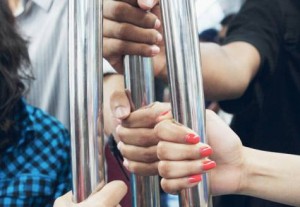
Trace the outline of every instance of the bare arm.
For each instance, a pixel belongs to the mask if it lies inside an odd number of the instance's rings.
[[[213,100],[217,100],[232,99],[240,97],[244,93],[250,82],[253,78],[257,72],[259,67],[260,61],[260,57],[258,51],[251,45],[245,42],[235,42],[224,46],[220,46],[216,44],[212,43],[200,43],[202,64],[203,69],[204,91],[207,99]]]
[[[162,76],[166,76],[166,64],[164,48],[164,42],[157,38],[159,33],[163,35],[162,26],[159,24],[154,24],[154,22],[161,22],[160,10],[156,3],[159,1],[155,0],[153,5],[147,9],[154,8],[149,12],[141,12],[141,9],[129,5],[123,2],[118,2],[108,0],[104,2],[106,6],[104,28],[104,45],[107,45],[107,49],[104,50],[104,56],[116,67],[119,72],[122,71],[122,61],[123,55],[128,54],[139,55],[153,57],[155,74]],[[222,47],[216,44],[210,43],[201,43],[201,55],[202,59],[205,94],[208,99],[214,100],[231,99],[236,98],[242,95],[257,72],[260,62],[260,57],[258,51],[251,45],[245,42],[234,42]],[[121,9],[123,13],[113,12],[117,9]],[[161,50],[152,50],[158,46]],[[136,5],[135,0],[131,0],[132,4]],[[140,4],[145,1],[141,0],[138,2]],[[141,18],[133,18],[137,16]],[[123,30],[127,32],[119,32]]]
[[[300,166],[300,156],[296,155],[292,155],[280,153],[276,153],[257,150],[248,148],[244,148],[245,160],[245,166],[247,166],[243,176],[241,187],[240,194],[244,194],[270,200],[277,202],[283,203],[294,206],[300,206]]]

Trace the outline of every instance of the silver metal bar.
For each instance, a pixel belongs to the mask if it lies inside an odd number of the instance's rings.
[[[152,60],[149,58],[145,58],[138,56],[126,56],[124,61],[125,65],[125,82],[126,88],[131,91],[131,97],[136,109],[154,102],[154,82],[152,64]],[[160,201],[159,180],[158,176],[142,176],[131,174],[131,178],[130,180],[131,184],[132,198],[132,207],[160,207]]]
[[[205,114],[203,90],[201,69],[199,41],[197,36],[195,8],[195,0],[160,0],[163,20],[166,50],[168,72],[171,94],[173,115],[177,121],[195,130],[200,136],[202,142],[206,142],[205,129]],[[181,207],[198,207],[196,206],[206,207],[211,205],[209,193],[207,174],[203,174],[203,180],[195,187],[190,189],[184,190],[179,193],[179,202]]]
[[[104,184],[105,179],[103,141],[102,100],[102,7],[102,0],[69,0],[69,83],[70,97],[71,145],[72,163],[73,185],[73,201],[80,202],[88,197],[91,193],[95,191],[99,184]]]

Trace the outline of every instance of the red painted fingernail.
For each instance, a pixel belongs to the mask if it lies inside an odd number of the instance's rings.
[[[157,123],[161,121],[163,119],[163,115],[164,116],[170,112],[172,110],[167,110],[169,111],[165,111],[159,114],[159,115],[156,119],[156,121]]]
[[[186,142],[191,144],[195,144],[199,143],[200,139],[200,137],[194,134],[190,133],[191,134],[187,134],[185,137],[185,140]]]
[[[207,171],[216,167],[216,162],[209,160],[205,161],[203,161],[203,165],[202,169],[205,171]]]
[[[159,114],[159,116],[163,116],[169,113],[170,111],[171,110],[166,110],[168,111],[165,111]]]
[[[203,157],[201,158],[206,157],[211,155],[213,151],[212,148],[205,146],[206,147],[201,147],[200,150],[200,156]]]
[[[197,183],[201,181],[202,179],[202,175],[192,175],[194,176],[190,176],[188,179],[189,183]]]

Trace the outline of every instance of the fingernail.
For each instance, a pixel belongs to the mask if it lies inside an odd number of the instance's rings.
[[[159,33],[158,32],[156,39],[157,43],[158,42],[162,41],[163,38],[161,34]]]
[[[152,45],[151,48],[151,55],[155,55],[159,53],[160,52],[160,48],[158,46],[154,45]]]
[[[170,112],[172,110],[167,110],[169,111],[165,111],[159,114],[159,115],[156,119],[156,121],[157,123],[161,121],[163,119],[163,115],[164,116]]]
[[[121,151],[121,150],[123,143],[124,142],[120,141],[119,142],[117,145],[118,150]]]
[[[190,133],[191,134],[187,134],[185,137],[185,141],[190,144],[195,144],[199,143],[200,139],[200,137],[194,134]]]
[[[161,21],[158,19],[155,20],[154,29],[158,29],[161,25]]]
[[[169,113],[170,111],[171,110],[166,110],[168,111],[165,111],[159,114],[159,116],[163,116]]]
[[[216,167],[216,162],[209,160],[205,161],[203,161],[203,164],[202,169],[205,171],[207,171]]]
[[[197,183],[201,181],[202,179],[202,175],[192,175],[194,176],[190,176],[188,179],[189,183]]]
[[[116,107],[114,111],[114,116],[118,118],[123,118],[121,117],[127,116],[128,112],[127,113],[127,108],[126,107],[118,106],[120,107]]]
[[[213,151],[212,148],[205,146],[206,147],[201,147],[200,150],[200,154],[201,158],[206,157],[211,155]]]
[[[152,7],[154,3],[154,1],[152,0],[145,0],[144,3],[145,5],[151,8],[152,8]]]
[[[128,169],[129,165],[129,163],[127,159],[125,158],[124,157],[123,166]]]

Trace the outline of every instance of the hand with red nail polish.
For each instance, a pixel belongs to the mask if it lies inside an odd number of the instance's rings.
[[[243,146],[239,138],[213,111],[206,110],[206,128],[208,144],[194,141],[187,141],[187,137],[193,137],[197,133],[186,127],[171,120],[165,120],[157,124],[155,128],[155,132],[160,141],[157,148],[157,153],[160,160],[158,166],[159,174],[162,176],[161,185],[164,191],[173,194],[181,190],[193,187],[199,184],[202,180],[204,173],[208,173],[210,191],[212,195],[238,194],[251,196],[286,204],[290,206],[300,206],[300,179],[298,175],[300,174],[300,156],[288,154],[271,152],[253,149]]]
[[[208,145],[199,141],[201,140],[197,133],[186,127],[171,120],[163,120],[155,126],[155,132],[160,141],[159,141],[157,149],[158,158],[160,159],[158,166],[159,173],[162,177],[161,186],[167,192],[172,193],[185,188],[189,188],[194,186],[201,182],[201,174],[209,172],[210,174],[211,190],[213,194],[232,192],[238,188],[240,180],[238,179],[241,175],[242,157],[242,146],[238,137],[231,131],[229,127],[219,120],[219,119],[213,112],[207,111],[206,117]]]

